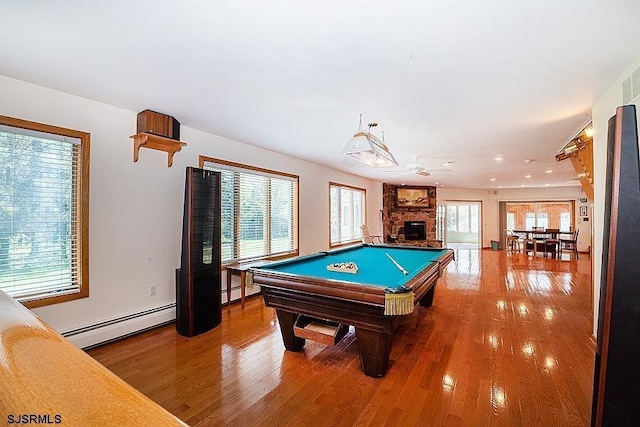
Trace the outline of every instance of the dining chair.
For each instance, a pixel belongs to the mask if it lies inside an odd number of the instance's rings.
[[[568,235],[571,237],[567,239],[560,238],[560,245],[559,256],[561,257],[563,251],[569,251],[573,253],[575,261],[579,258],[577,245],[579,232],[580,230],[578,229]]]
[[[371,235],[369,231],[368,226],[364,224],[360,225],[362,237],[362,242],[365,244],[375,244],[377,239],[377,243],[382,243],[382,236],[378,235]]]
[[[535,257],[537,253],[537,243],[533,233],[528,233],[524,236],[523,241],[523,253],[527,254],[531,251]]]
[[[546,253],[550,253],[553,258],[558,258],[560,242],[558,238],[559,233],[560,229],[552,229],[548,228],[544,231],[547,233],[546,238],[544,243],[545,251],[545,257]]]
[[[546,257],[546,248],[545,244],[546,234],[544,234],[544,227],[532,227],[532,231],[530,232],[525,240],[525,252],[533,251],[533,255],[536,256],[540,248]]]

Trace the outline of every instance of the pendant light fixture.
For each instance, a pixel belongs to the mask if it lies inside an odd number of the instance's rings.
[[[362,114],[360,114],[360,119],[358,132],[349,140],[342,153],[347,156],[373,167],[384,167],[397,166],[398,163],[387,147],[384,142],[384,135],[382,141],[371,133],[371,128],[377,126],[377,123],[368,123],[368,131],[363,131],[362,126]]]

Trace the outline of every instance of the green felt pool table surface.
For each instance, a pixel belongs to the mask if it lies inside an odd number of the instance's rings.
[[[446,253],[447,249],[440,249],[375,245],[362,245],[354,247],[326,252],[262,266],[261,269],[299,276],[305,276],[324,279],[392,288],[399,288],[409,281],[430,264],[438,261]],[[329,264],[353,262],[358,266],[358,273],[338,272],[327,270]],[[407,276],[394,264],[387,254],[408,272]]]

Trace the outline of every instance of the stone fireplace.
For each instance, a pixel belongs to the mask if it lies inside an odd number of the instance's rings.
[[[443,242],[436,240],[436,187],[430,186],[401,186],[389,184],[383,184],[383,231],[384,237],[387,242],[391,241],[390,237],[397,236],[397,242],[411,245],[441,247]],[[408,207],[404,206],[398,207],[397,198],[397,189],[408,187],[414,189],[423,190],[428,194],[429,202],[420,207]]]

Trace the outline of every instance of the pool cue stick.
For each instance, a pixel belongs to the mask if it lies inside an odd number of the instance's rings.
[[[408,275],[408,272],[396,261],[387,253],[385,253],[387,256],[395,265],[404,275]]]

